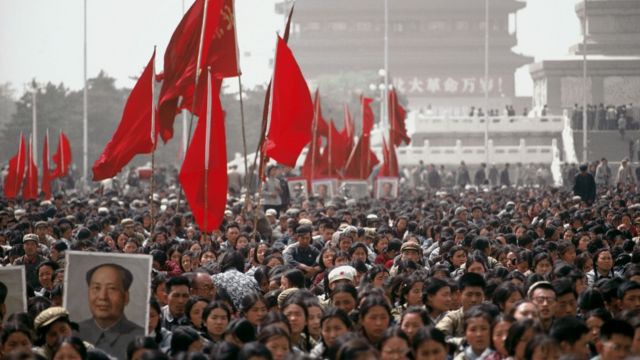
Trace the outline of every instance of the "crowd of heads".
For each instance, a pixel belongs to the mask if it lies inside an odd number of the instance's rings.
[[[89,342],[68,310],[64,308],[63,289],[75,284],[65,282],[66,252],[75,251],[109,254],[148,254],[153,260],[146,336],[136,336],[119,350],[126,359],[450,359],[575,359],[601,358],[607,360],[640,355],[640,196],[633,187],[598,186],[595,198],[586,202],[569,187],[559,188],[532,183],[491,186],[490,182],[464,187],[442,184],[440,188],[408,186],[412,179],[403,179],[397,199],[354,199],[309,197],[284,201],[277,207],[256,207],[244,198],[230,197],[221,227],[203,235],[184,201],[173,189],[161,185],[151,197],[143,182],[131,193],[106,192],[57,194],[52,200],[28,201],[0,199],[0,254],[3,264],[25,266],[29,311],[8,313],[2,306],[1,354],[7,358],[93,359],[114,356],[102,345]],[[120,320],[132,285],[148,276],[111,263],[93,267],[85,276],[97,326],[106,333]],[[118,281],[104,285],[98,279],[111,272]],[[3,304],[8,290],[0,285],[0,300]]]

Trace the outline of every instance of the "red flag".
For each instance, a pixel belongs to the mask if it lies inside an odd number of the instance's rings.
[[[368,136],[373,128],[374,122],[374,115],[370,105],[373,101],[373,99],[364,97],[361,96],[362,117],[363,125],[362,132],[363,136]]]
[[[344,174],[344,178],[351,179],[367,179],[373,169],[379,162],[375,154],[370,148],[369,143],[369,136],[362,136],[358,141],[353,150],[345,166]]]
[[[49,199],[51,196],[51,182],[52,178],[51,173],[49,167],[49,155],[48,130],[45,134],[43,149],[43,160],[42,158],[43,169],[41,189],[44,194],[45,199]]]
[[[347,162],[350,151],[348,144],[337,130],[334,125],[333,121],[329,121],[329,127],[330,135],[328,143],[331,156],[331,162],[330,167],[332,174],[338,175]]]
[[[98,181],[113,177],[138,154],[147,154],[153,151],[157,136],[158,128],[155,124],[155,116],[153,108],[154,86],[154,68],[155,50],[144,71],[131,92],[127,100],[120,123],[113,136],[93,166],[93,181]]]
[[[4,181],[4,194],[9,199],[15,198],[18,194],[24,178],[25,168],[25,138],[21,133],[18,151],[10,160],[9,163],[8,173]]]
[[[30,139],[27,154],[27,167],[25,185],[23,188],[23,200],[29,200],[36,199],[38,195],[38,171],[34,159],[32,139]]]
[[[310,181],[312,180],[312,172],[313,174],[313,178],[318,178],[316,177],[321,175],[315,171],[318,170],[318,164],[321,158],[320,148],[321,142],[321,137],[317,135],[315,142],[313,140],[309,145],[309,150],[305,158],[301,171],[303,177]]]
[[[56,168],[51,175],[52,179],[66,176],[68,174],[69,166],[72,160],[72,154],[70,145],[69,141],[64,132],[60,131],[59,140],[57,151],[52,157],[53,160],[56,164]]]
[[[269,157],[289,167],[295,167],[297,159],[304,146],[311,140],[314,111],[310,93],[307,84],[291,51],[283,40],[278,37],[274,74],[272,86],[271,105],[271,120],[268,135],[263,147],[263,152]]]
[[[399,172],[398,167],[397,159],[393,143],[387,143],[383,136],[383,163],[378,174],[378,177],[398,177]]]
[[[408,145],[412,139],[408,136],[405,122],[406,118],[406,110],[399,104],[396,91],[392,89],[389,93],[389,107],[390,131],[390,142],[399,147],[403,142]]]
[[[197,223],[203,231],[210,232],[218,229],[223,219],[227,196],[227,167],[224,116],[219,97],[218,86],[211,85],[211,75],[209,75],[207,92],[203,94],[206,100],[199,113],[206,115],[199,119],[192,141],[188,149],[179,175],[179,179]]]
[[[316,128],[317,126],[317,134],[321,136],[328,137],[329,131],[328,126],[326,121],[323,117],[322,114],[320,98],[319,89],[317,89],[314,96],[314,117],[317,121]]]
[[[240,74],[237,58],[237,52],[235,24],[235,14],[233,0],[196,0],[187,12],[174,32],[165,52],[164,62],[163,83],[160,95],[159,105],[160,123],[160,134],[165,142],[171,139],[173,135],[173,125],[175,117],[181,108],[191,110],[193,106],[196,71],[198,59],[198,51],[200,51],[200,69],[211,68],[214,75],[218,77],[232,77]],[[205,71],[201,71],[199,82],[203,80]],[[182,102],[178,108],[178,100],[182,96]],[[201,108],[201,104],[196,104],[197,109]]]

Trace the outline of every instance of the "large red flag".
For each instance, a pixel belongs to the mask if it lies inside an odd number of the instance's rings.
[[[353,150],[349,159],[348,160],[344,170],[344,178],[351,179],[367,179],[375,166],[379,163],[379,161],[375,154],[370,148],[369,135],[360,137]]]
[[[51,182],[52,178],[49,166],[49,141],[48,130],[45,134],[43,148],[43,160],[42,158],[43,169],[41,189],[44,194],[45,199],[49,199],[51,196]]]
[[[99,181],[113,177],[138,154],[147,154],[153,151],[157,136],[158,129],[153,108],[154,66],[155,50],[143,73],[132,90],[126,103],[120,123],[113,136],[93,166],[93,181]]]
[[[331,161],[329,165],[332,174],[339,175],[342,169],[346,163],[348,159],[350,152],[349,144],[345,140],[338,131],[334,125],[333,121],[329,121],[329,126],[328,147],[330,151],[330,159]]]
[[[374,122],[374,115],[370,105],[374,101],[371,98],[361,97],[362,124],[363,124],[362,132],[363,136],[368,136],[373,128]]]
[[[307,84],[291,51],[282,38],[278,37],[276,56],[271,98],[271,120],[268,134],[263,147],[264,154],[269,157],[286,166],[295,167],[298,156],[306,144],[311,140],[314,111],[310,93]]]
[[[26,155],[24,135],[21,134],[19,143],[18,152],[10,159],[8,173],[4,181],[4,194],[9,199],[15,198],[18,194],[24,178],[25,168],[25,159]]]
[[[66,176],[68,174],[69,166],[72,160],[72,154],[70,144],[68,139],[64,132],[60,130],[58,146],[56,153],[51,157],[56,164],[56,168],[51,175],[52,179]]]
[[[403,142],[408,145],[412,139],[408,136],[405,122],[406,116],[406,110],[402,107],[398,101],[396,90],[391,90],[389,93],[389,108],[390,130],[390,142],[399,147]]]
[[[213,74],[217,77],[232,77],[240,74],[238,65],[235,24],[235,13],[233,0],[196,0],[192,6],[187,12],[174,32],[165,52],[163,81],[159,103],[160,125],[160,135],[165,142],[172,138],[174,120],[180,109],[195,110],[200,109],[202,105],[193,106],[196,72],[198,65],[198,51],[200,51],[200,70],[210,67]],[[200,71],[199,82],[205,82],[205,71]],[[177,102],[181,96],[182,101],[179,107]]]
[[[199,112],[205,116],[200,117],[190,145],[188,149],[179,175],[179,179],[197,223],[203,231],[210,232],[218,229],[224,216],[227,196],[227,166],[224,115],[217,90],[219,86],[211,84],[211,74],[207,80],[207,92],[203,94],[206,100]]]
[[[38,195],[38,171],[34,159],[32,139],[30,139],[27,154],[27,168],[26,175],[25,184],[23,188],[23,200],[29,200],[36,199]]]

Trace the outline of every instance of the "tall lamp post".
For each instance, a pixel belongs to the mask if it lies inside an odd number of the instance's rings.
[[[588,159],[588,138],[587,129],[588,125],[587,112],[587,33],[588,29],[587,24],[587,0],[584,0],[584,10],[583,27],[583,49],[582,47],[583,55],[583,113],[582,115],[583,119],[582,123],[583,133],[583,150],[582,159],[583,163],[587,163]]]
[[[84,83],[83,94],[83,174],[82,178],[84,190],[88,187],[88,126],[87,103],[87,40],[87,0],[84,0],[84,34],[83,41],[84,46],[83,49],[83,79]]]
[[[488,165],[489,161],[489,91],[489,26],[489,0],[485,0],[485,24],[484,59],[484,77],[485,81],[484,90],[484,104],[485,109],[484,113],[485,119],[484,140],[485,154],[485,161]]]

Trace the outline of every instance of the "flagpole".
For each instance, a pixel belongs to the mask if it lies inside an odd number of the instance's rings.
[[[329,124],[328,135],[328,152],[329,150],[328,159],[329,170],[329,174],[331,177],[333,173],[332,162],[332,136],[333,120],[331,120]]]
[[[312,142],[311,167],[310,186],[309,193],[312,189],[312,183],[315,177],[315,157],[317,144],[316,137],[318,122],[320,102],[319,90],[317,88],[316,93],[316,103],[314,109],[314,116],[312,130]]]
[[[211,117],[212,97],[211,70],[209,66],[207,69],[207,96],[206,125],[205,146],[204,167],[205,171],[204,180],[204,218],[203,241],[205,243],[207,239],[208,201],[208,176],[210,157],[211,128]]]
[[[88,114],[87,103],[88,99],[87,76],[87,0],[84,0],[84,37],[83,60],[84,77],[83,100],[83,193],[88,184]]]
[[[58,177],[62,178],[63,177],[62,172],[64,170],[65,166],[64,149],[62,145],[62,131],[60,128],[59,135],[59,142],[61,165],[60,163],[61,171],[60,176]],[[64,181],[60,181],[62,190],[64,190]]]
[[[249,197],[248,181],[249,177],[248,174],[247,145],[246,138],[245,121],[243,101],[243,88],[241,79],[241,75],[238,76],[239,94],[240,107],[241,121],[242,137],[243,145],[243,153],[244,163],[245,177],[244,181],[245,189],[245,198]],[[243,207],[243,214],[245,209]]]
[[[37,99],[37,85],[34,80],[32,85],[34,86],[32,96],[32,130],[33,136],[37,141],[37,107],[36,109],[37,102],[36,97]],[[36,153],[37,153],[37,145],[34,140],[33,148]],[[37,156],[34,161],[37,167]]]
[[[16,196],[17,198],[20,187],[20,181],[18,181],[19,175],[18,177],[19,172],[18,170],[21,163],[22,162],[23,167],[24,165],[24,157],[25,155],[22,150],[23,148],[23,140],[24,136],[22,132],[21,131],[18,145],[19,143],[18,155],[16,172],[15,187],[15,198]]]
[[[155,226],[154,200],[155,176],[155,152],[156,148],[155,127],[155,109],[154,105],[155,97],[155,62],[156,46],[154,46],[154,53],[152,63],[151,90],[151,128],[150,137],[152,145],[151,160],[151,168],[150,191],[150,198],[149,202],[150,216],[151,221],[150,226],[150,233],[153,234]]]

